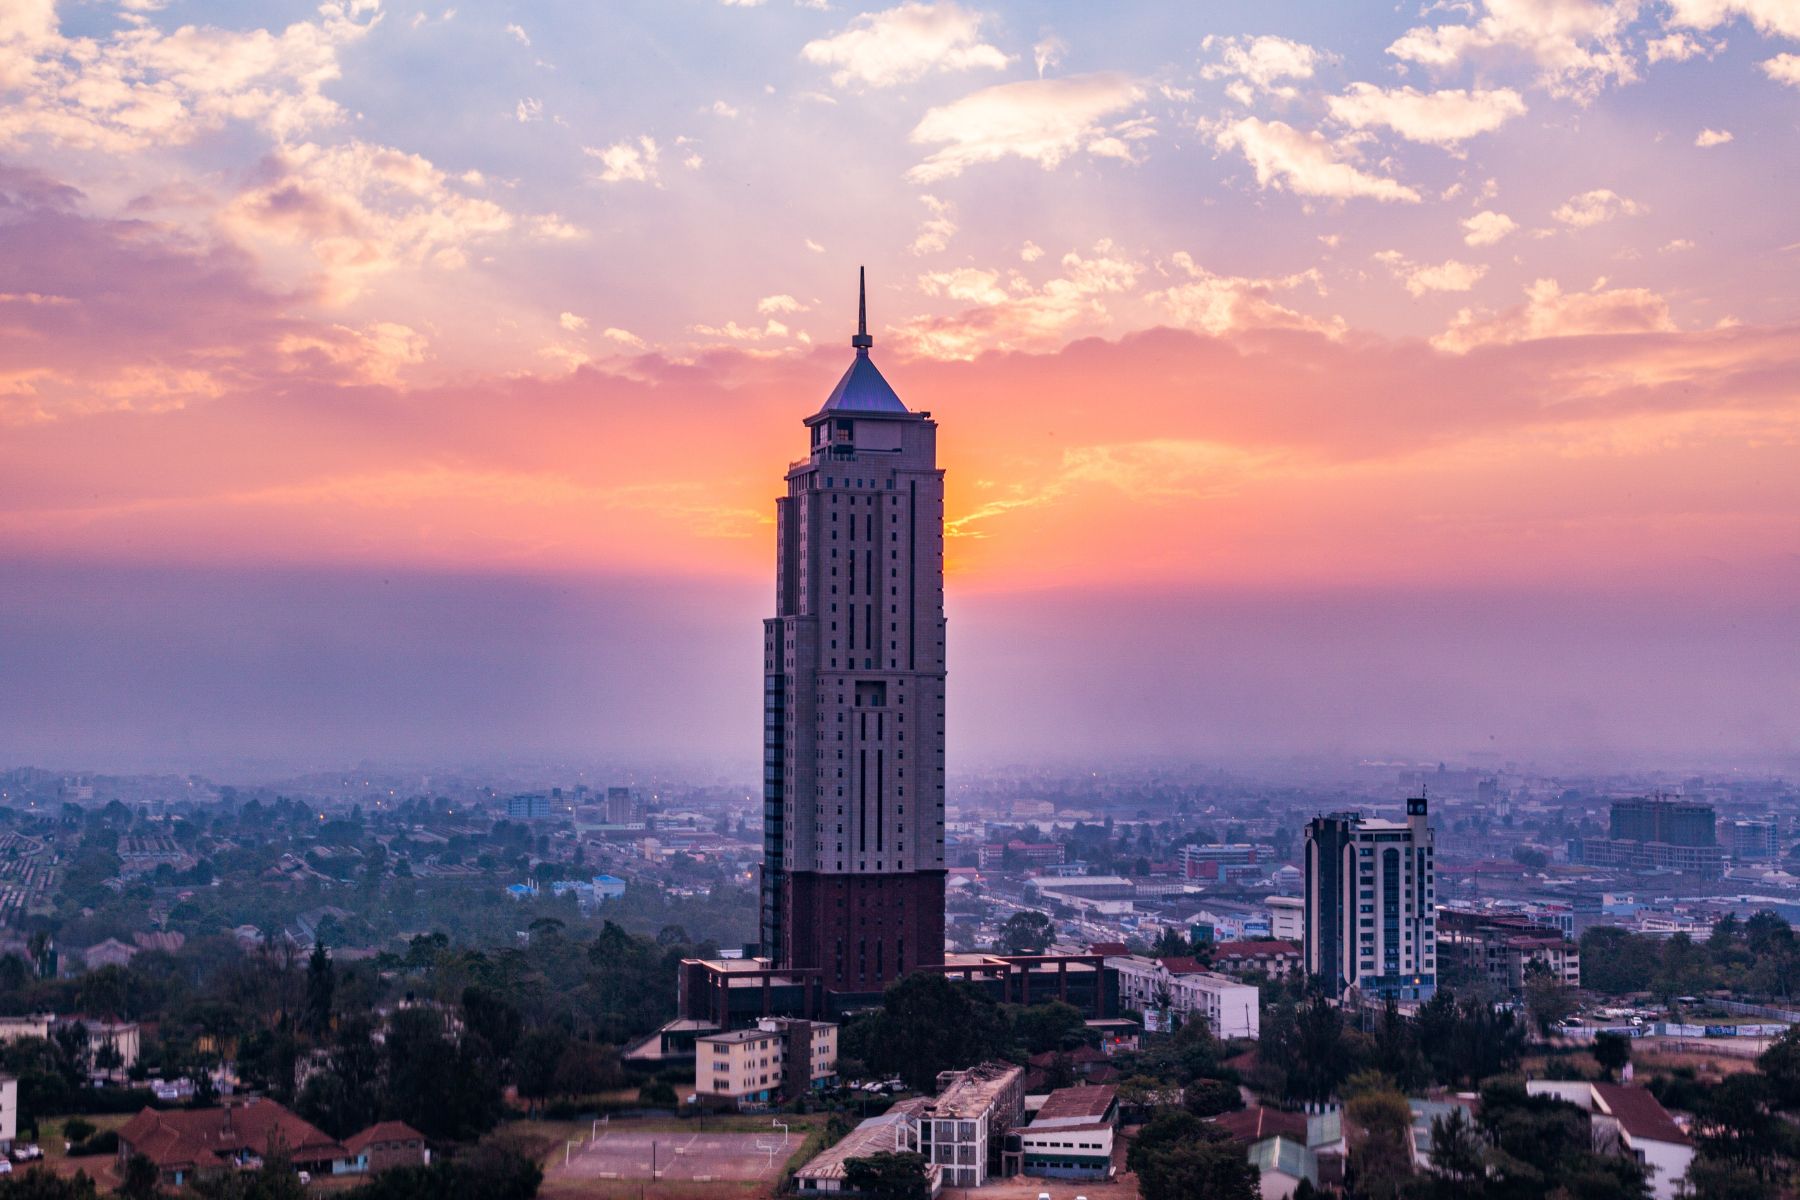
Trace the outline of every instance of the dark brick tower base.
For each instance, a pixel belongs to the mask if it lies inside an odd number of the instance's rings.
[[[790,873],[784,881],[785,936],[779,959],[782,966],[821,969],[824,988],[841,992],[873,992],[916,967],[943,964],[945,872],[926,871],[889,874],[834,874]]]

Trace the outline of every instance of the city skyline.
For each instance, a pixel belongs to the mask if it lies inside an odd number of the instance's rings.
[[[757,664],[742,631],[767,608],[769,462],[785,461],[791,416],[835,376],[850,273],[868,262],[872,323],[895,387],[944,417],[951,742],[967,763],[1116,756],[1239,759],[1307,753],[1792,768],[1800,693],[1800,490],[1791,173],[1800,100],[1800,20],[1786,4],[1495,0],[1458,11],[1050,6],[708,4],[471,10],[378,3],[61,5],[35,0],[0,20],[0,547],[11,584],[0,604],[3,756],[70,767],[574,754],[755,764]]]

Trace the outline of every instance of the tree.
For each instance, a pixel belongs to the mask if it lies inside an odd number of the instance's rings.
[[[866,1196],[879,1197],[883,1200],[929,1200],[930,1188],[925,1157],[917,1153],[883,1151],[864,1157],[855,1157],[844,1160],[845,1183],[848,1190]]]
[[[1616,1078],[1618,1074],[1631,1060],[1631,1040],[1620,1034],[1603,1031],[1597,1034],[1594,1041],[1593,1052],[1596,1061],[1609,1080]]]
[[[451,1159],[436,1158],[430,1167],[404,1167],[381,1172],[354,1189],[341,1194],[344,1200],[534,1200],[542,1180],[542,1170],[517,1139],[503,1138],[484,1143]]]
[[[1188,1084],[1183,1091],[1183,1106],[1189,1113],[1202,1118],[1209,1118],[1245,1107],[1238,1085],[1215,1079],[1198,1079]]]
[[[1584,932],[1580,942],[1583,986],[1591,990],[1612,995],[1648,990],[1659,965],[1660,949],[1655,938],[1636,934],[1611,926],[1594,926]]]
[[[1151,956],[1156,958],[1177,957],[1185,957],[1191,955],[1192,947],[1189,939],[1173,928],[1164,928],[1158,936],[1152,947]]]
[[[1788,1030],[1765,1050],[1757,1061],[1758,1068],[1771,1085],[1773,1103],[1785,1110],[1800,1108],[1800,1026],[1790,1026]]]
[[[1708,1157],[1698,1157],[1690,1164],[1686,1177],[1688,1188],[1694,1200],[1768,1200],[1776,1192],[1771,1184],[1752,1169]]]
[[[1142,1200],[1187,1200],[1192,1197],[1205,1197],[1209,1200],[1260,1200],[1260,1174],[1223,1130],[1182,1110],[1163,1110],[1142,1128],[1127,1152],[1127,1165],[1138,1177]]]
[[[1022,910],[1009,916],[1000,929],[997,941],[1001,952],[1016,955],[1033,955],[1043,953],[1053,939],[1054,931],[1050,916],[1037,910]]]
[[[1553,1028],[1577,1009],[1574,991],[1559,979],[1537,958],[1527,964],[1524,984],[1526,1007],[1541,1036],[1548,1036]]]
[[[839,1037],[842,1055],[863,1062],[878,1073],[897,1075],[916,1091],[932,1091],[938,1072],[969,1068],[987,1059],[1003,1057],[1011,1042],[1004,1015],[985,991],[933,972],[907,975],[887,986],[881,1010],[850,1022]]]
[[[60,1177],[46,1167],[38,1166],[29,1171],[0,1178],[0,1200],[94,1200],[97,1194],[94,1182],[84,1170],[69,1178]]]
[[[1085,1043],[1087,1036],[1084,1013],[1079,1009],[1060,1000],[1045,1004],[1025,1006],[1009,1006],[1006,1011],[1011,1021],[1014,1035],[1023,1045],[1028,1054],[1033,1054],[1072,1049]]]
[[[1345,1112],[1349,1125],[1349,1164],[1356,1180],[1356,1190],[1361,1196],[1373,1198],[1396,1197],[1411,1174],[1411,1111],[1404,1096],[1388,1087],[1376,1086],[1361,1091],[1346,1103]]]
[[[155,1200],[160,1188],[160,1173],[153,1161],[139,1152],[130,1156],[125,1165],[119,1193],[126,1200]]]
[[[1431,1146],[1430,1159],[1433,1169],[1439,1176],[1456,1184],[1467,1184],[1479,1179],[1483,1171],[1482,1145],[1478,1134],[1465,1109],[1458,1104],[1443,1116],[1433,1118],[1431,1126]]]
[[[500,1072],[489,1048],[480,1035],[466,1028],[460,1039],[451,1039],[446,1033],[444,1013],[432,1008],[418,1007],[395,1012],[386,1042],[387,1110],[433,1139],[465,1140],[492,1128],[502,1113]]]
[[[335,971],[324,941],[315,944],[307,965],[305,999],[301,1017],[301,1027],[316,1037],[324,1034],[330,1029],[334,993],[336,984]]]

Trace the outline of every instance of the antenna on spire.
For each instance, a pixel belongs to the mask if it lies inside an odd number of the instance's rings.
[[[866,355],[873,342],[872,337],[867,333],[866,312],[866,288],[865,269],[859,266],[858,329],[851,342],[852,346],[857,349],[860,355]]]

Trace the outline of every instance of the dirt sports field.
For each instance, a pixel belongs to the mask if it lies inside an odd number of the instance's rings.
[[[575,1181],[630,1180],[649,1182],[653,1178],[664,1182],[725,1183],[775,1182],[786,1161],[800,1143],[796,1134],[784,1140],[779,1130],[766,1133],[662,1132],[602,1129],[598,1138],[568,1149],[566,1166],[563,1153],[553,1156],[545,1172],[548,1190],[560,1192]]]

